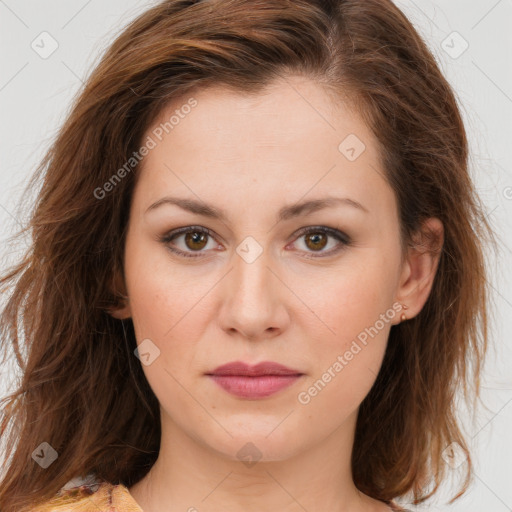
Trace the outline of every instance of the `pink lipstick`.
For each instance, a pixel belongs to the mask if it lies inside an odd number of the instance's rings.
[[[304,375],[300,371],[288,368],[280,364],[273,362],[262,362],[253,366],[247,364],[243,362],[237,361],[220,366],[211,372],[206,374],[216,383],[229,393],[242,398],[251,399],[265,398],[291,385]]]

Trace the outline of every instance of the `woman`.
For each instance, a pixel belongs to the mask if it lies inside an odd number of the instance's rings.
[[[419,504],[435,493],[455,457],[466,466],[466,479],[455,499],[465,491],[471,474],[471,458],[456,418],[454,399],[460,388],[467,398],[478,396],[478,377],[487,346],[486,288],[482,244],[492,235],[467,172],[467,138],[454,95],[420,36],[396,6],[388,0],[200,1],[166,0],[141,15],[117,38],[91,76],[39,171],[43,184],[29,226],[34,241],[24,260],[1,279],[13,288],[2,317],[2,339],[11,341],[24,374],[19,389],[7,397],[2,432],[10,458],[0,485],[0,507],[3,512],[75,510],[205,510],[323,510],[350,512],[402,510],[394,498],[406,497]]]

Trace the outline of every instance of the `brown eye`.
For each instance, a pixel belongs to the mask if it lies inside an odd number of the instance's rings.
[[[188,248],[195,251],[203,249],[207,243],[207,239],[208,235],[201,232],[191,231],[186,233],[185,238],[185,243]]]
[[[351,244],[351,240],[349,236],[339,230],[324,226],[312,226],[300,230],[294,244],[299,243],[299,248],[306,258],[314,258],[331,256],[339,252]],[[328,246],[328,250],[323,250]],[[302,249],[300,245],[303,245]]]
[[[308,234],[305,238],[307,247],[314,250],[321,250],[327,245],[327,241],[328,237],[325,233],[318,232],[316,233],[312,233]]]
[[[211,231],[205,228],[198,226],[190,226],[169,232],[159,240],[166,245],[168,249],[174,253],[184,257],[194,257],[207,256],[210,251],[207,248],[208,242],[212,242],[210,249],[218,250],[219,246],[215,244],[216,240]],[[305,257],[311,258],[329,256],[336,254],[343,249],[351,244],[351,240],[349,236],[339,230],[323,226],[313,227],[301,229],[295,242],[296,244],[298,239],[306,247],[300,251],[305,253]],[[328,246],[330,246],[328,250],[323,250]]]
[[[215,239],[209,229],[198,226],[190,226],[172,231],[160,238],[161,242],[166,245],[169,250],[178,255],[186,257],[196,257],[205,256],[210,248],[216,248]],[[207,247],[209,242],[212,242],[212,247]]]

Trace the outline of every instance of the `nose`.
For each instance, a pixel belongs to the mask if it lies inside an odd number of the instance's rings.
[[[233,268],[226,276],[221,288],[222,300],[219,316],[220,327],[230,335],[254,341],[276,337],[285,330],[289,321],[289,312],[285,304],[292,294],[283,283],[273,268],[265,250],[255,261],[249,262],[238,254],[233,255]]]

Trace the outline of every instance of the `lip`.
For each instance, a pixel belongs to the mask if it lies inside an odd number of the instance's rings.
[[[252,366],[240,361],[236,361],[220,366],[211,372],[206,374],[210,378],[226,391],[231,394],[242,398],[251,399],[265,398],[291,385],[304,375],[299,370],[292,369],[278,363],[265,361]]]

